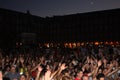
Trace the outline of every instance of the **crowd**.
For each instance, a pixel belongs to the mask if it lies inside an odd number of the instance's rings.
[[[0,50],[0,80],[120,80],[120,47],[118,46],[112,46],[108,45],[110,46],[101,46],[103,47],[95,46],[82,46],[78,48],[73,49],[65,48],[23,48],[19,48],[11,50]]]

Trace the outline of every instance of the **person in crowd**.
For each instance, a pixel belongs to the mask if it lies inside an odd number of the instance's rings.
[[[20,75],[17,71],[16,73],[16,67],[17,66],[13,65],[12,64],[10,72],[5,76],[11,79],[9,80],[19,80]]]
[[[3,77],[1,69],[0,72],[0,80],[3,80]]]
[[[101,73],[97,75],[97,79],[100,80],[105,80],[105,75],[102,73]]]
[[[114,79],[115,80],[119,80],[119,76],[118,74],[120,70],[120,47],[116,47],[115,50],[116,51],[109,51],[109,47],[104,45],[102,47],[96,46],[89,46],[89,48],[87,44],[87,46],[81,47],[77,49],[59,48],[49,48],[49,51],[44,48],[27,48],[29,49],[22,48],[13,50],[16,52],[5,51],[1,51],[0,54],[0,67],[2,70],[2,75],[3,79],[18,80],[41,80],[110,80]]]
[[[77,73],[76,71],[76,76],[74,80],[82,80],[83,74],[83,73],[82,69],[78,69]]]
[[[26,78],[28,77],[24,74],[21,74],[23,75],[20,75],[20,79],[18,80],[30,80]]]

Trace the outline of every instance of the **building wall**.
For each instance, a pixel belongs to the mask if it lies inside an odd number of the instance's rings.
[[[6,42],[11,43],[9,42],[13,42],[13,43],[18,40],[21,40],[20,34],[23,33],[36,33],[37,35],[37,41],[40,42],[65,42],[90,41],[95,41],[114,40],[120,40],[119,28],[120,24],[120,9],[115,9],[111,10],[99,11],[86,13],[67,15],[61,16],[57,16],[44,18],[32,15],[29,13],[23,13],[5,9],[0,8],[0,33],[1,38],[0,42],[1,44]]]

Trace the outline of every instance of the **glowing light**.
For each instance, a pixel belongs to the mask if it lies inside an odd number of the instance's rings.
[[[77,43],[77,47],[80,47],[80,43]]]
[[[104,43],[107,45],[110,43],[106,42]]]
[[[89,42],[86,42],[86,44],[89,44]]]
[[[110,42],[111,46],[113,43],[114,42]]]
[[[67,47],[68,47],[68,43],[65,43],[64,46]]]
[[[100,42],[100,44],[103,44],[103,42]]]
[[[83,47],[84,43],[84,42],[82,42],[81,44]]]
[[[72,44],[70,42],[69,44],[69,48],[72,48]]]
[[[117,44],[119,44],[118,40],[116,43]]]
[[[99,45],[99,42],[95,42],[95,45]]]
[[[74,43],[72,45],[74,49],[76,47],[76,43]]]
[[[22,45],[22,43],[19,44]]]
[[[49,42],[46,46],[49,48],[50,47],[49,44]]]

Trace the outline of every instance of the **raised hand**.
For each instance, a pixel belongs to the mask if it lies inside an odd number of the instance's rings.
[[[99,68],[102,64],[102,61],[100,59],[98,62],[98,66]]]
[[[23,63],[24,63],[24,58],[20,57],[20,62]]]
[[[0,80],[3,80],[2,70],[1,72],[0,70]]]
[[[43,69],[41,66],[38,66],[38,70],[40,73]]]
[[[15,57],[14,60],[15,61],[18,59]]]
[[[115,65],[112,63],[110,63],[110,67],[113,67]]]
[[[5,58],[4,59],[3,57],[2,62],[5,62]]]
[[[62,70],[66,69],[67,67],[68,66],[64,66],[67,64],[63,63],[60,68]]]

